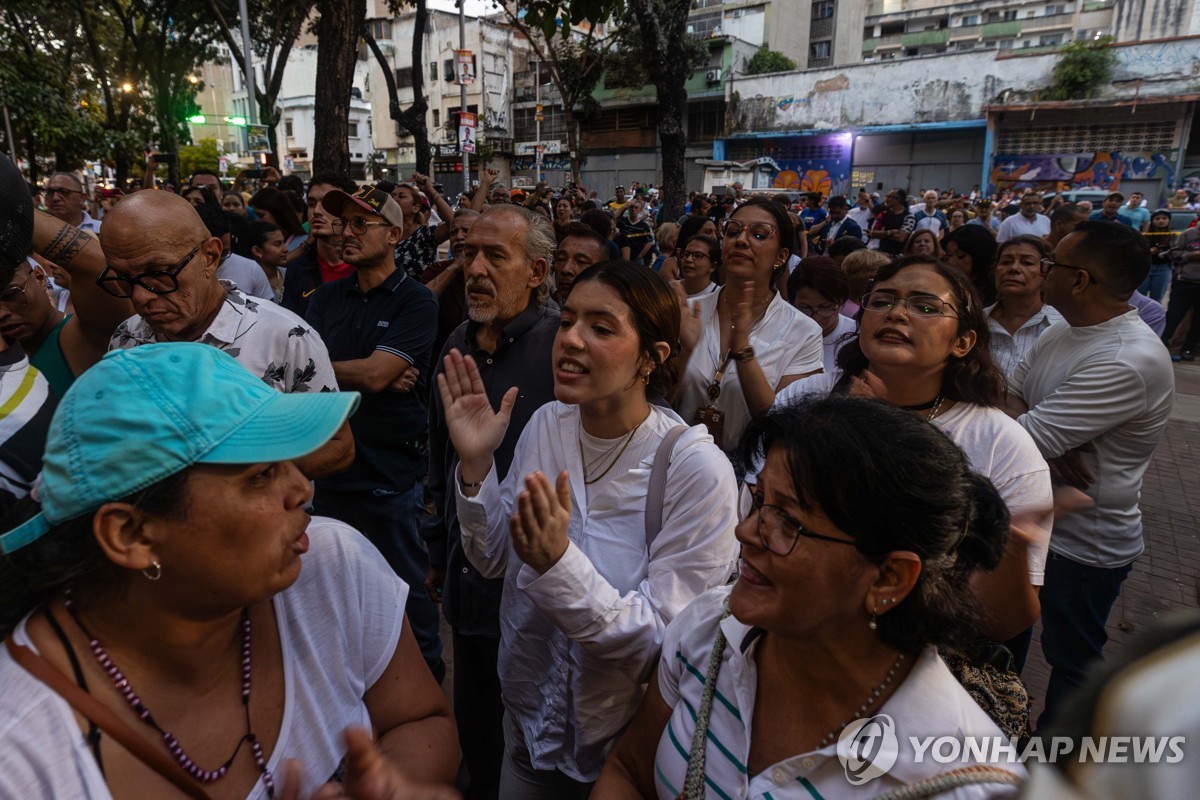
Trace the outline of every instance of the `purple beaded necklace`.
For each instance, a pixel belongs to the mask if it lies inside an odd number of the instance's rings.
[[[242,627],[242,699],[246,722],[246,733],[238,742],[232,755],[216,770],[202,770],[186,753],[176,738],[169,732],[160,727],[133,688],[98,640],[82,622],[69,592],[63,604],[88,641],[90,649],[99,666],[104,670],[116,688],[139,718],[154,728],[161,736],[174,760],[194,779],[203,784],[211,784],[224,777],[235,760],[243,743],[249,741],[255,761],[262,772],[262,781],[269,797],[274,798],[274,778],[268,769],[261,745],[251,728],[250,712],[251,664],[251,624],[247,610],[243,609],[241,617]]]

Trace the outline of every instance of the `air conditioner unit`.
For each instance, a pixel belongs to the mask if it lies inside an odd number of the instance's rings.
[[[708,69],[706,73],[706,79],[708,83],[720,83],[722,76],[722,70],[719,68]]]

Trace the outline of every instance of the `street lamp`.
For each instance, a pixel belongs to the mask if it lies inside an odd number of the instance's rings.
[[[132,82],[126,81],[121,84],[121,91],[127,93],[132,92],[134,88]]]

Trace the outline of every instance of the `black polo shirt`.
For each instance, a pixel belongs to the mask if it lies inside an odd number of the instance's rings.
[[[364,294],[358,287],[357,275],[320,285],[311,296],[306,319],[321,336],[333,362],[365,359],[378,349],[403,358],[420,371],[418,382],[406,394],[385,390],[375,395],[364,393],[360,407],[350,419],[356,450],[354,464],[345,472],[318,480],[318,487],[337,490],[408,489],[425,474],[426,460],[423,450],[427,430],[431,348],[437,331],[438,307],[434,293],[398,269],[381,284]]]
[[[471,355],[477,363],[486,393],[495,409],[510,387],[520,388],[504,439],[492,456],[501,482],[509,471],[516,443],[536,409],[554,399],[552,348],[559,325],[559,310],[556,306],[539,307],[532,304],[503,328],[494,354],[475,346],[479,324],[467,320],[450,335],[434,368],[434,375],[443,371],[443,358],[452,348]],[[431,565],[447,568],[447,584],[443,607],[448,622],[459,635],[499,636],[498,615],[503,579],[486,580],[470,565],[461,549],[461,534],[456,511],[456,493],[452,482],[459,461],[447,431],[439,397],[436,392],[431,401],[429,449],[430,466],[428,486],[434,501],[434,513],[423,522],[422,536],[428,544]]]

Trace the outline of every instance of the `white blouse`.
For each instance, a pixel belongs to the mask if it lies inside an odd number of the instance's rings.
[[[712,587],[724,584],[733,570],[739,550],[735,537],[736,487],[732,467],[701,426],[688,429],[676,443],[667,476],[661,529],[647,551],[644,518],[649,476],[659,441],[681,422],[671,411],[653,407],[629,446],[646,454],[636,468],[611,473],[608,481],[585,487],[579,443],[579,407],[554,401],[537,410],[518,441],[507,477],[499,484],[494,464],[475,498],[462,495],[461,476],[456,477],[457,504],[465,555],[485,578],[505,577],[500,613],[501,639],[499,669],[505,706],[517,718],[535,769],[558,769],[578,781],[595,781],[613,742],[633,717],[658,656],[665,627],[688,603]],[[510,545],[509,518],[527,475],[539,469],[553,481],[563,469],[569,470],[572,502],[568,549],[559,561],[542,576],[523,563]]]
[[[823,367],[823,340],[820,326],[776,294],[769,304],[761,320],[752,327],[749,338],[762,372],[773,389],[786,377],[821,371]],[[692,422],[698,409],[709,406],[707,390],[725,356],[720,350],[718,305],[722,290],[690,302],[700,309],[700,337],[692,352],[681,380],[680,391],[674,406],[686,422]],[[737,362],[731,362],[723,375],[720,396],[713,405],[726,414],[720,447],[728,453],[734,450],[751,417],[739,380]]]

